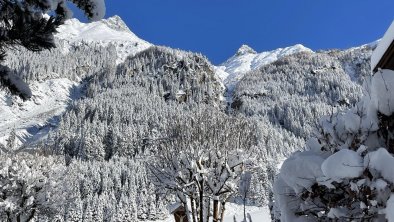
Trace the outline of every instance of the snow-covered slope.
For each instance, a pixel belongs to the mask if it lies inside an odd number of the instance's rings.
[[[114,16],[107,19],[104,19],[100,21],[88,23],[83,23],[76,19],[70,19],[58,29],[59,33],[55,37],[61,40],[64,40],[61,47],[67,52],[69,47],[73,45],[77,45],[83,42],[89,44],[99,44],[105,46],[110,44],[115,45],[118,56],[117,63],[123,62],[127,56],[135,54],[146,49],[153,45],[135,36],[119,16]]]
[[[17,143],[24,144],[36,141],[41,137],[46,135],[50,128],[55,127],[57,117],[61,115],[66,109],[70,101],[77,99],[80,88],[80,83],[64,78],[56,78],[39,82],[33,81],[29,83],[33,95],[31,100],[23,101],[17,97],[8,95],[5,91],[0,89],[0,143],[4,143],[9,136],[12,130],[15,130],[17,137]],[[63,25],[59,27],[58,32],[55,36],[57,44],[57,50],[59,49],[64,53],[69,53],[70,47],[74,47],[82,44],[106,46],[112,45],[116,48],[118,64],[122,62],[130,55],[135,55],[153,45],[139,38],[133,33],[129,29],[119,16],[115,16],[110,18],[95,22],[87,23],[83,23],[75,19],[70,19]],[[28,64],[28,65],[37,66],[37,64]],[[11,67],[17,69],[21,67]],[[58,76],[62,76],[60,72]],[[45,64],[38,64],[40,66]]]
[[[224,83],[227,87],[230,94],[234,87],[241,78],[249,71],[257,69],[262,66],[274,62],[283,57],[286,56],[301,52],[313,52],[311,49],[307,48],[300,44],[284,48],[280,48],[270,51],[258,53],[247,45],[242,45],[239,49],[236,54],[220,65],[216,67],[216,72],[219,77]]]
[[[17,137],[17,144],[33,142],[41,138],[38,137],[44,136],[50,129],[56,125],[56,117],[62,114],[65,110],[70,100],[78,97],[80,90],[77,83],[66,79],[53,79],[42,82],[35,82],[30,84],[33,94],[32,98],[27,101],[22,101],[19,97],[7,95],[4,91],[0,91],[0,143],[4,143],[12,131],[15,130]]]

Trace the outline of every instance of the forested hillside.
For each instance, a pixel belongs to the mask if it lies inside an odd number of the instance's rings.
[[[370,76],[369,58],[372,51],[371,47],[367,45],[359,48],[342,51],[337,50],[317,52],[316,53],[304,52],[283,58],[248,73],[237,85],[234,91],[233,102],[230,107],[237,113],[242,113],[248,116],[258,116],[266,118],[272,123],[288,131],[298,137],[307,138],[310,136],[314,129],[316,121],[322,116],[326,115],[339,109],[343,109],[357,102],[362,94],[362,81]]]
[[[61,154],[82,159],[107,160],[115,156],[125,156],[130,158],[143,151],[153,142],[160,139],[171,125],[172,121],[179,118],[187,120],[189,114],[207,107],[212,109],[212,112],[220,112],[222,88],[216,79],[211,65],[205,58],[199,55],[160,47],[153,47],[128,59],[116,69],[110,68],[86,80],[86,97],[71,104],[69,110],[64,114],[59,127],[55,134],[54,150],[60,150]]]

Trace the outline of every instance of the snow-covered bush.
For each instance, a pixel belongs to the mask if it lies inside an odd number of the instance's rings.
[[[274,186],[275,200],[275,216],[282,221],[327,221],[336,220],[343,221],[347,220],[368,221],[374,220],[383,221],[394,221],[391,214],[394,210],[392,202],[393,198],[394,175],[393,171],[394,165],[394,100],[394,71],[388,70],[380,70],[365,83],[365,95],[356,106],[346,111],[336,113],[321,119],[317,135],[309,140],[307,144],[307,151],[295,153],[284,162]]]

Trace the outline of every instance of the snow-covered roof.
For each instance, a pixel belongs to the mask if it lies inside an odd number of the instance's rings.
[[[168,206],[168,209],[170,213],[171,214],[175,213],[178,209],[182,207],[182,204],[178,202],[175,203]]]
[[[177,96],[187,95],[186,94],[186,92],[184,90],[180,90],[177,92]]]
[[[374,73],[377,69],[382,67],[376,67],[378,66],[380,61],[384,58],[386,53],[389,49],[393,42],[394,38],[394,20],[383,37],[378,44],[377,48],[374,51],[371,58],[371,68]]]

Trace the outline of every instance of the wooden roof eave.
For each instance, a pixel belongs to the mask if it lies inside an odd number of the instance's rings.
[[[373,66],[373,72],[375,73],[380,69],[387,69],[394,70],[394,41],[392,41],[390,45],[381,58],[378,63],[374,68]]]

